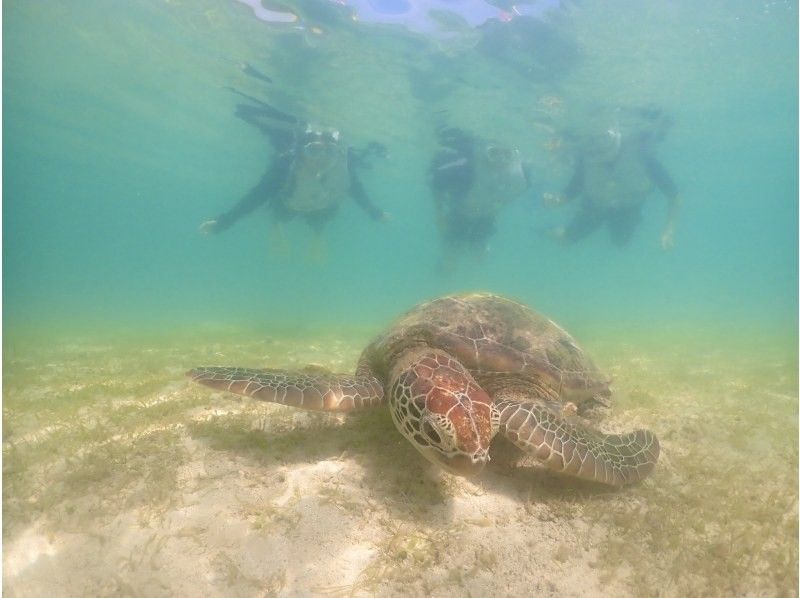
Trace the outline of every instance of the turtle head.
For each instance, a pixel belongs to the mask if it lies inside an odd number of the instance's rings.
[[[393,421],[402,434],[429,460],[454,474],[468,477],[477,475],[489,460],[489,445],[497,429],[491,398],[480,387],[465,368],[452,357],[442,352],[428,350],[398,364],[393,370],[389,399]]]

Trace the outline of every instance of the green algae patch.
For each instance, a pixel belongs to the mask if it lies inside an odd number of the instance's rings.
[[[617,490],[564,478],[522,463],[504,462],[502,442],[484,474],[470,481],[437,471],[402,438],[383,407],[349,416],[305,412],[208,391],[185,380],[183,372],[196,364],[288,368],[314,362],[339,372],[353,369],[362,339],[228,338],[224,342],[54,343],[5,352],[3,484],[5,589],[49,587],[57,573],[69,596],[88,586],[102,592],[268,593],[290,589],[339,595],[591,593],[638,596],[769,594],[792,595],[797,585],[797,382],[793,348],[779,343],[735,344],[610,341],[587,348],[614,380],[612,408],[601,425],[610,431],[643,427],[657,432],[663,449],[655,473],[641,484]],[[314,571],[313,578],[303,583],[301,571]]]
[[[651,427],[661,439],[662,455],[655,474],[626,496],[626,490],[613,498],[592,498],[586,501],[583,516],[608,527],[598,564],[610,573],[625,569],[638,595],[742,595],[756,591],[790,596],[797,589],[798,538],[797,495],[798,445],[797,374],[791,346],[748,340],[725,347],[690,347],[677,351],[662,347],[647,353],[615,350],[609,366],[616,374],[619,417]]]
[[[179,431],[184,424],[186,409],[200,403],[196,397],[180,391],[169,366],[154,367],[152,355],[143,359],[140,351],[128,352],[109,347],[83,347],[70,344],[45,347],[24,356],[6,357],[4,382],[3,482],[4,538],[12,537],[22,527],[38,520],[47,530],[81,529],[81,525],[115,515],[122,510],[144,505],[153,510],[169,503],[175,487],[175,474],[186,458]]]

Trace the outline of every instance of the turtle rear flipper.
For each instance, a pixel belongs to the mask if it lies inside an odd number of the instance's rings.
[[[379,380],[370,376],[354,376],[335,374],[325,371],[321,368],[312,368],[298,371],[269,369],[254,369],[227,367],[203,367],[190,370],[186,375],[194,381],[214,389],[226,391],[264,401],[310,410],[344,412],[378,405],[383,403],[383,387]]]
[[[495,402],[499,419],[499,432],[509,439],[518,447],[534,456],[550,469],[580,478],[619,487],[642,480],[652,472],[659,455],[659,443],[654,434],[646,429],[619,435],[607,435],[583,426],[569,422],[543,405],[533,402],[501,399]]]

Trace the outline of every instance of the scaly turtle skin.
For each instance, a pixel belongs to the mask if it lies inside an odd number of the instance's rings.
[[[275,403],[313,410],[346,412],[388,403],[396,428],[429,460],[458,475],[470,476],[479,473],[488,461],[490,442],[498,433],[554,471],[618,487],[641,480],[653,470],[659,454],[659,444],[652,432],[641,430],[619,435],[602,434],[568,416],[569,411],[583,413],[600,405],[608,405],[609,383],[572,338],[553,322],[518,303],[491,294],[468,294],[441,298],[419,305],[403,316],[363,351],[355,375],[338,375],[314,367],[296,371],[211,367],[193,369],[186,375],[203,385]]]

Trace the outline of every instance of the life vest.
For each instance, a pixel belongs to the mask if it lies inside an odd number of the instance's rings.
[[[528,187],[528,182],[520,159],[515,149],[510,160],[499,162],[493,161],[483,152],[476,152],[475,169],[472,187],[459,204],[457,208],[458,213],[466,217],[475,218],[493,217],[506,205],[510,203],[524,193]]]
[[[305,138],[306,142],[297,144],[282,202],[286,208],[296,212],[308,213],[327,210],[338,205],[349,193],[350,181],[347,147],[339,140],[337,132],[335,136],[328,134],[315,134]]]
[[[634,145],[626,144],[620,150],[619,155],[610,162],[599,160],[588,159],[584,166],[584,177],[583,186],[585,198],[592,206],[603,209],[620,209],[638,206],[642,204],[653,189],[653,184],[647,172],[638,147]]]

